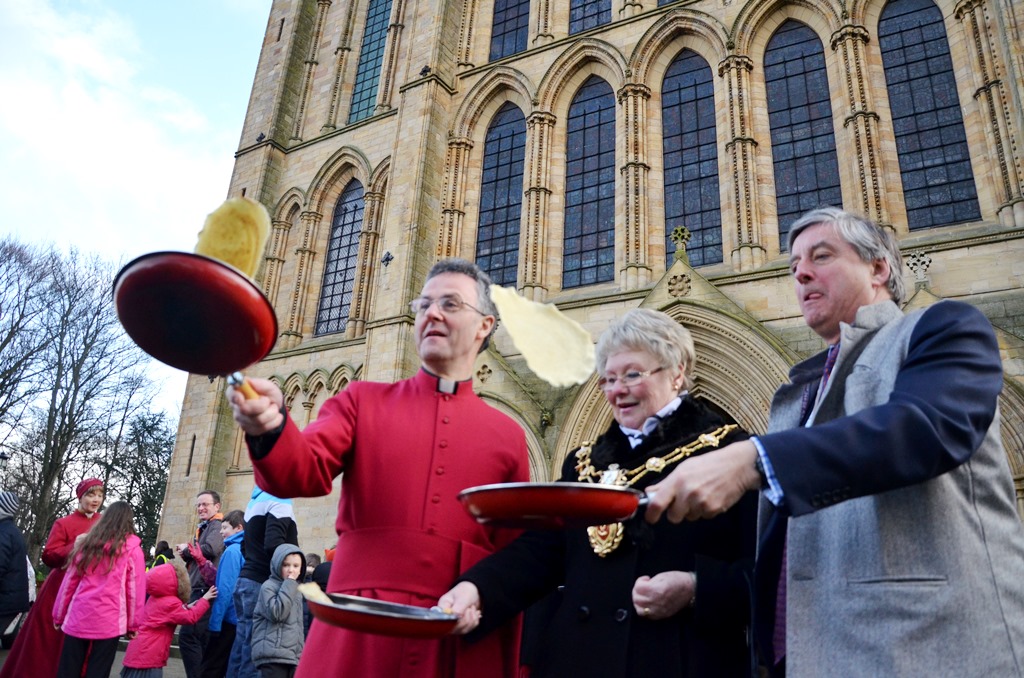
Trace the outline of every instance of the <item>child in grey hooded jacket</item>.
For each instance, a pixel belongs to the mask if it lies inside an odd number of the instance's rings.
[[[252,661],[260,671],[262,678],[291,678],[295,673],[304,644],[302,595],[298,590],[300,578],[305,572],[304,556],[299,547],[293,544],[281,544],[276,549],[271,560],[271,573],[269,579],[262,584],[254,615],[252,637]]]

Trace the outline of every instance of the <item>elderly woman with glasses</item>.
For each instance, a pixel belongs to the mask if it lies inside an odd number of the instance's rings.
[[[733,509],[710,520],[673,525],[665,521],[649,526],[640,516],[615,524],[550,532],[530,531],[467,571],[438,604],[463,616],[454,632],[480,635],[546,596],[547,619],[528,614],[527,638],[537,639],[537,650],[527,657],[531,678],[572,675],[656,678],[660,676],[750,676],[751,668],[746,632],[750,619],[749,583],[755,547],[756,493],[751,493]],[[748,436],[689,393],[696,356],[690,332],[664,313],[637,308],[628,312],[602,334],[597,346],[598,382],[616,420],[602,436],[568,455],[562,469],[561,481],[610,484],[642,490],[662,479],[683,460]]]

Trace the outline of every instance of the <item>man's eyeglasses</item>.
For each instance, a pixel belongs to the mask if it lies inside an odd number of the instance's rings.
[[[441,312],[447,315],[455,313],[466,307],[484,316],[488,315],[470,304],[462,300],[460,297],[452,295],[445,295],[436,299],[429,297],[419,297],[410,301],[410,309],[416,315],[426,313],[433,304],[437,303]]]
[[[665,367],[659,367],[654,369],[645,371],[628,371],[620,377],[611,376],[599,378],[598,386],[602,391],[607,392],[611,391],[621,385],[626,388],[630,388],[636,386],[646,378],[663,370]]]
[[[215,505],[214,503],[210,502],[203,502],[201,503],[197,503],[195,508],[211,507]]]

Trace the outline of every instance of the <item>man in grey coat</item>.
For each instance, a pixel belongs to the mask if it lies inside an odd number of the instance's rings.
[[[755,632],[760,660],[772,676],[898,676],[903,675],[1024,676],[1024,530],[1016,513],[1014,491],[999,431],[998,397],[1002,387],[1002,366],[994,332],[985,317],[970,305],[946,300],[906,315],[898,308],[905,298],[898,245],[886,230],[835,208],[823,208],[803,216],[789,230],[790,265],[804,321],[828,343],[828,350],[794,366],[773,400],[768,433],[685,462],[658,486],[646,519],[655,521],[664,513],[673,521],[717,515],[751,489],[762,489],[755,587]]]
[[[205,489],[197,493],[196,504],[198,524],[191,542],[205,558],[216,566],[224,549],[223,537],[219,534],[222,520],[220,495],[215,490]],[[179,634],[179,646],[187,678],[199,678],[201,670],[203,655],[209,636],[208,626],[210,615],[209,609],[194,625],[182,625]],[[189,549],[189,544],[184,543],[177,546],[178,554],[186,563],[192,589],[190,598],[192,602],[199,600],[210,587],[202,575],[200,562],[193,558]]]

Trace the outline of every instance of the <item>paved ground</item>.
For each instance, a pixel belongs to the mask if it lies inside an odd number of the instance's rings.
[[[168,665],[163,671],[164,678],[185,678],[185,673],[183,665],[180,658],[171,656]],[[111,672],[111,678],[116,678],[120,675],[121,667],[121,663],[124,655],[123,651],[119,651],[116,658],[114,666]],[[0,666],[2,666],[8,653],[8,650],[0,650]],[[26,676],[21,678],[37,678],[34,676]]]

